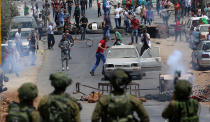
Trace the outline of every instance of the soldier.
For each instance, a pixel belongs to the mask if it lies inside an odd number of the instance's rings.
[[[197,114],[198,112],[199,104],[198,106],[198,101],[195,100],[190,98],[189,97],[192,91],[192,87],[190,83],[188,81],[184,80],[180,80],[175,84],[174,91],[174,97],[170,104],[165,108],[162,114],[162,117],[166,119],[169,119],[169,122],[199,122],[199,118]]]
[[[65,70],[64,66],[64,62],[66,59],[66,70],[69,70],[68,64],[69,62],[70,57],[69,52],[70,54],[70,48],[72,44],[66,37],[66,34],[63,34],[63,37],[60,41],[59,46],[61,49],[61,53],[62,67],[62,71],[64,71]]]
[[[136,112],[138,116],[141,120],[141,122],[149,122],[149,118],[148,114],[145,109],[140,100],[139,100],[135,97],[131,95],[126,94],[125,91],[127,84],[131,82],[131,77],[128,73],[123,71],[119,69],[114,71],[112,76],[108,78],[110,78],[110,82],[112,85],[114,89],[111,93],[110,95],[105,95],[100,98],[93,113],[92,118],[92,122],[100,122],[98,121],[105,122],[134,122],[138,121],[137,118],[134,117],[134,112]]]
[[[36,97],[37,97],[38,93],[38,91],[37,86],[32,83],[24,83],[18,90],[18,95],[20,102],[21,103],[12,102],[9,106],[9,110],[8,114],[6,118],[6,122],[40,122],[40,116],[38,111],[33,106],[33,102]]]
[[[69,78],[62,72],[58,72],[54,74],[51,74],[50,76],[51,84],[55,89],[51,94],[42,98],[39,104],[38,109],[44,122],[80,122],[80,107],[76,100],[69,95],[65,93],[64,93],[67,87],[71,84],[72,80]]]

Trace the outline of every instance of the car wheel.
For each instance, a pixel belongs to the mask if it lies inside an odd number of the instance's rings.
[[[141,80],[142,80],[143,74],[141,72],[138,76],[138,79]]]
[[[200,64],[198,58],[197,61],[197,68],[198,70],[202,70],[203,68]]]

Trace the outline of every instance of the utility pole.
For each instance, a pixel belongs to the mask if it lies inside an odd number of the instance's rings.
[[[2,9],[1,4],[1,0],[0,1],[0,66],[2,63],[2,51],[1,46],[2,40],[1,27],[1,7]]]

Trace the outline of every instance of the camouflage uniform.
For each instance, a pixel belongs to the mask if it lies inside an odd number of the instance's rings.
[[[162,117],[166,119],[169,119],[169,122],[199,122],[199,118],[197,114],[198,113],[199,105],[198,101],[190,98],[189,97],[191,93],[192,88],[190,83],[187,81],[183,80],[179,80],[175,85],[174,96],[174,100],[172,100],[170,104],[165,108],[162,114]]]
[[[100,120],[103,122],[132,122],[139,121],[133,116],[134,112],[136,112],[138,116],[141,120],[141,122],[149,122],[149,118],[148,114],[145,109],[140,100],[139,100],[135,97],[131,95],[126,94],[124,91],[125,88],[128,83],[131,82],[131,78],[128,73],[123,72],[125,71],[120,70],[116,70],[113,74],[110,79],[110,81],[114,89],[110,95],[105,95],[101,97],[97,104],[92,116],[92,122],[99,122]],[[114,100],[116,104],[112,104]]]
[[[40,122],[40,117],[39,113],[33,106],[33,100],[37,97],[38,93],[38,89],[37,89],[36,85],[35,85],[31,83],[24,83],[18,90],[18,96],[20,100],[20,103],[18,103],[14,102],[9,105],[9,110],[8,114],[6,118],[6,122],[11,122],[15,121],[22,122]],[[25,117],[24,119],[19,117]],[[21,121],[21,120],[25,120],[26,121]]]
[[[55,88],[54,92],[47,96],[44,96],[41,100],[39,104],[38,109],[44,122],[80,122],[80,109],[78,104],[75,99],[71,97],[68,94],[64,93],[65,89],[70,85],[72,80],[67,77],[64,73],[60,72],[53,74],[50,75],[51,85]],[[61,100],[66,102],[66,104],[65,105],[60,102],[61,103],[60,106],[66,106],[64,107],[71,111],[72,112],[66,113],[66,109],[62,111],[62,113],[58,115],[56,115],[52,114],[51,108],[50,110],[51,104],[50,106],[49,102],[54,101],[56,102],[56,100]],[[58,110],[55,110],[56,114],[57,114],[61,111]],[[54,117],[54,120],[52,119],[54,115],[59,117]]]

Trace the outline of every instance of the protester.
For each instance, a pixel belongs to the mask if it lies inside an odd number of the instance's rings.
[[[120,15],[120,11],[117,7],[116,4],[114,7],[115,11],[114,12],[115,18],[115,22],[116,28],[119,28],[119,21]]]
[[[148,10],[147,8],[147,21],[150,26],[152,23],[153,18],[154,14],[153,16],[153,11],[151,7],[150,6]]]
[[[42,23],[43,19],[42,21],[42,16],[43,15],[39,14],[38,23],[37,22],[39,36],[39,40],[41,40],[42,36],[42,34],[43,22]]]
[[[134,37],[135,35],[136,43],[138,43],[138,31],[139,21],[136,17],[136,15],[133,15],[132,19],[131,20],[132,31],[131,38],[131,43],[132,45],[134,41]]]
[[[160,16],[163,20],[163,24],[164,24],[168,27],[169,26],[168,22],[171,15],[171,14],[167,8],[168,7],[164,7],[160,12]]]
[[[123,12],[124,18],[124,23],[126,27],[126,34],[128,34],[130,28],[130,24],[129,20],[130,16],[128,10],[128,8],[126,6],[124,13]]]
[[[15,38],[16,48],[19,54],[19,56],[23,57],[22,50],[22,46],[21,33],[21,28],[18,28],[18,30],[15,35]]]
[[[180,7],[179,0],[177,0],[176,4],[174,4],[175,14],[175,22],[177,22],[180,18]]]
[[[151,47],[150,36],[147,32],[146,28],[143,32],[143,34],[141,34],[141,39],[143,46],[141,48],[140,56],[142,56],[145,50],[146,50]]]
[[[118,24],[119,22],[119,27],[121,27],[121,21],[123,13],[123,9],[121,7],[120,3],[118,3],[118,8],[117,8],[119,12],[119,17],[118,22],[119,20]]]
[[[107,36],[109,40],[110,38],[110,33],[111,25],[111,21],[109,16],[105,14],[104,17],[103,28],[104,32],[103,35],[104,37]]]
[[[179,35],[180,39],[179,39],[181,42],[181,36],[182,26],[179,21],[177,21],[175,27],[175,41],[177,41]]]
[[[84,41],[85,41],[86,29],[88,22],[88,20],[86,16],[85,15],[84,13],[81,19],[80,18],[81,30],[81,40]]]
[[[86,6],[85,0],[81,0],[80,2],[81,10],[81,15],[85,14],[85,4]]]
[[[29,8],[26,3],[25,1],[24,4],[24,16],[28,15],[29,13]]]
[[[71,16],[72,7],[73,3],[73,0],[68,0],[67,3],[68,9],[67,7],[69,15]]]
[[[193,38],[193,43],[194,45],[192,46],[197,47],[198,43],[199,45],[200,39],[200,32],[198,28],[194,29],[196,30],[193,30],[192,34]]]
[[[98,45],[98,47],[96,53],[96,62],[92,69],[90,73],[92,77],[93,75],[94,77],[94,73],[100,62],[100,60],[102,60],[104,65],[104,63],[105,63],[106,59],[104,55],[104,51],[108,48],[110,47],[108,46],[106,46],[106,42],[108,41],[108,37],[106,35],[105,37],[104,35],[103,40],[100,41]],[[104,66],[103,66],[102,70],[102,74],[104,74]]]
[[[121,45],[122,43],[122,38],[121,34],[117,31],[117,28],[114,29],[115,35],[115,41],[113,45]]]
[[[32,30],[31,34],[29,36],[29,50],[31,53],[31,65],[35,65],[36,57],[35,52],[36,54],[36,50],[38,50],[38,34],[35,33],[35,30]]]
[[[98,12],[98,17],[102,16],[101,11],[101,4],[99,0],[97,0],[97,4]]]
[[[93,7],[92,6],[92,0],[89,0],[89,8]]]
[[[48,49],[53,49],[54,43],[55,45],[54,32],[52,32],[56,29],[53,27],[53,23],[51,22],[48,28]]]
[[[79,4],[76,4],[75,11],[74,9],[74,14],[76,25],[77,28],[79,28],[79,24],[80,16],[80,11]]]
[[[140,14],[141,20],[141,25],[143,22],[144,19],[144,23],[146,26],[147,15],[147,11],[145,10],[147,10],[144,4],[143,3]]]
[[[186,6],[185,11],[187,16],[189,16],[190,11],[191,7],[191,0],[186,0],[185,3],[185,8]]]
[[[64,14],[62,10],[57,10],[59,11],[58,14],[59,26],[63,27],[64,25]]]

